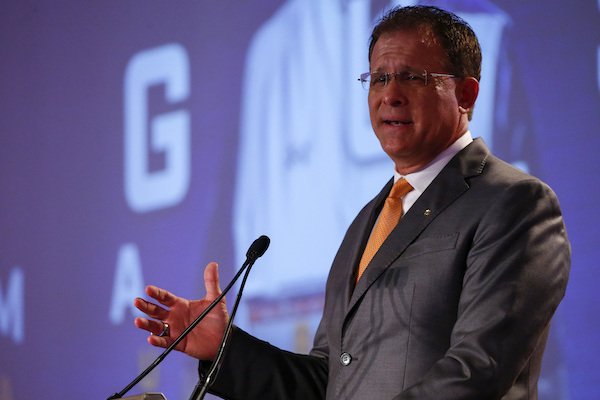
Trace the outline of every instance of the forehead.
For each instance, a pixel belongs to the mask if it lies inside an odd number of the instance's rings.
[[[372,70],[390,68],[410,67],[431,70],[439,70],[444,68],[447,63],[447,55],[437,39],[429,29],[425,28],[424,29],[400,30],[383,33],[375,43],[371,57],[370,64]]]

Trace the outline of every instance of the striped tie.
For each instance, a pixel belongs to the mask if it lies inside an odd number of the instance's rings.
[[[397,224],[403,214],[402,198],[414,188],[404,178],[400,178],[393,186],[385,202],[375,226],[370,236],[360,262],[356,280],[358,282],[370,262],[385,240]]]

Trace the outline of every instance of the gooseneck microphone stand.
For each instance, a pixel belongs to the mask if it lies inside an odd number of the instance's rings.
[[[205,377],[204,382],[200,380],[195,387],[189,399],[190,400],[203,400],[209,387],[219,371],[227,342],[232,329],[233,323],[246,281],[253,264],[250,264],[247,269],[240,286],[232,312],[230,317],[215,359]]]
[[[262,235],[252,243],[247,252],[245,261],[242,266],[227,286],[192,323],[175,339],[173,343],[169,346],[143,371],[119,392],[107,398],[107,400],[120,399],[162,362],[167,355],[189,334],[224,297],[246,269],[249,270],[256,260],[264,254],[270,243],[270,239],[266,236]],[[230,322],[226,330],[230,330],[230,325],[233,318],[230,318]],[[248,275],[248,271],[244,277],[244,283]],[[239,302],[239,297],[235,305],[236,309]]]

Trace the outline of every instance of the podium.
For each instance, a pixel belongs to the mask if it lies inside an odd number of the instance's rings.
[[[139,395],[129,396],[122,399],[124,400],[166,400],[166,397],[161,393],[145,393]]]

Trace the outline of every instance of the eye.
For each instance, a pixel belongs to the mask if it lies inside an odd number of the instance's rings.
[[[409,71],[405,71],[405,72],[398,73],[398,79],[405,82],[412,83],[418,83],[420,84],[425,82],[425,77],[421,74]]]
[[[384,86],[387,84],[388,80],[388,74],[386,73],[372,73],[371,76],[371,86]]]

